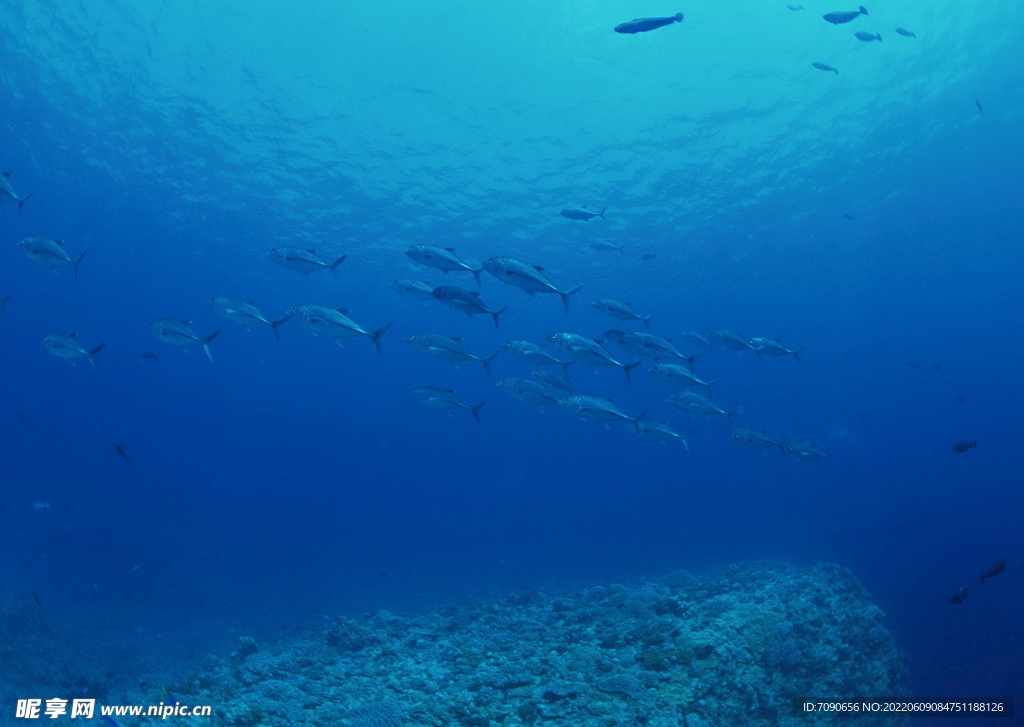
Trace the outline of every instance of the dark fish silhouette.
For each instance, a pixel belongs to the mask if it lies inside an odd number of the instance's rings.
[[[11,296],[10,294],[9,294],[0,299],[0,310],[5,310],[5,307]]]
[[[853,220],[856,219],[854,215],[848,213],[844,213],[844,218],[849,220]]]
[[[868,15],[867,10],[861,5],[857,11],[845,11],[828,13],[823,15],[823,19],[830,23],[837,25],[850,22],[860,15]]]
[[[873,34],[861,31],[855,33],[855,37],[860,40],[866,42],[876,41],[876,40],[880,42],[882,39],[880,34]]]
[[[614,29],[615,32],[625,34],[633,34],[641,32],[646,32],[682,21],[684,17],[681,12],[669,17],[643,18],[636,19],[617,25]]]
[[[950,605],[957,605],[963,603],[968,597],[970,592],[968,587],[964,586],[952,595],[950,599]]]
[[[125,464],[129,463],[129,459],[124,448],[120,444],[115,444],[114,448],[117,454],[123,459]]]
[[[916,369],[920,369],[922,365],[918,362],[914,361],[909,361],[911,362],[907,362],[909,366]]]
[[[895,29],[896,33],[902,36],[907,37],[916,38],[916,34],[908,30],[901,27]]]
[[[32,595],[34,600],[38,607],[42,608],[42,604],[39,598],[36,593],[37,592],[32,592]]]
[[[954,451],[961,453],[965,452],[969,450],[978,446],[976,440],[970,442],[964,441],[957,443],[953,447]]]
[[[158,358],[157,354],[148,351],[142,352],[142,358],[149,360],[154,360]]]
[[[831,66],[823,63],[815,62],[810,65],[815,68],[824,71],[833,72],[838,75],[838,70]]]
[[[980,114],[983,114],[983,109],[981,103],[980,105],[980,101],[976,100],[976,105],[978,109]]]
[[[1002,573],[1007,568],[1007,563],[1005,560],[997,563],[986,573],[980,576],[981,583],[987,579],[994,577]]]
[[[645,253],[641,255],[641,259],[644,261],[650,261],[656,259],[656,253]]]
[[[958,401],[962,406],[966,406],[967,403],[963,396],[959,396],[961,397],[958,397]]]

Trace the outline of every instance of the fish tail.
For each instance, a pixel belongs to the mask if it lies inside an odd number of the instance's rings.
[[[213,361],[211,352],[209,348],[209,343],[222,331],[218,329],[204,339],[202,339],[203,348],[206,354],[211,362]]]
[[[864,6],[859,6],[859,11],[861,14],[868,15],[868,12]]]
[[[476,269],[470,269],[470,273],[471,272],[478,287],[482,286],[481,285],[481,273],[485,270],[481,267]]]
[[[576,362],[573,360],[560,364],[563,368],[564,375],[566,379],[568,379],[569,373],[569,366]]]
[[[630,422],[635,425],[638,422],[644,419],[648,412],[645,410],[640,413],[631,419]]]
[[[726,414],[727,420],[731,428],[732,425],[732,416],[737,414],[742,415],[744,408],[742,405],[733,411]]]
[[[470,411],[476,421],[480,423],[480,419],[477,411],[487,403],[486,401],[482,401],[481,403],[476,406],[471,408]]]
[[[491,312],[494,322],[496,330],[499,326],[499,315],[507,310],[508,306],[507,306],[495,312]]]
[[[278,326],[289,320],[291,316],[290,315],[276,321],[271,322],[270,326],[273,333],[277,342],[280,342],[279,332],[277,331]]]
[[[805,346],[801,346],[800,348],[792,352],[795,358],[798,362],[799,364],[801,361],[800,354],[804,347]]]
[[[32,193],[30,193],[19,199],[18,200],[18,216],[20,216],[24,202],[28,200],[32,195]]]
[[[336,280],[337,276],[337,266],[347,258],[347,255],[342,255],[333,263],[327,266],[332,272],[332,275]]]
[[[82,260],[85,256],[88,250],[84,250],[79,257],[72,263],[74,274],[74,278],[77,282],[78,276],[78,267]]]
[[[838,69],[833,67],[832,69],[835,73],[837,76],[839,73]]]
[[[651,314],[651,315],[646,317],[642,319],[645,325],[645,329],[649,331],[650,327],[649,323],[652,318],[653,318],[655,314]]]
[[[691,373],[693,372],[693,367],[694,361],[703,354],[695,354],[692,356],[682,358],[687,362],[687,366]]]
[[[480,360],[488,376],[490,376],[491,372],[490,363],[500,352],[500,350],[490,356]]]
[[[785,446],[788,440],[788,436],[778,443],[779,448],[781,453],[785,454]]]
[[[576,287],[569,291],[565,292],[558,291],[562,298],[563,306],[566,313],[570,312],[569,311],[569,303],[570,297],[578,292],[583,286],[581,285]]]
[[[370,335],[379,356],[381,355],[380,339],[387,330],[392,326],[392,322],[390,322]]]
[[[87,352],[87,356],[91,364],[95,370],[98,370],[94,357],[105,345],[105,343],[102,343],[97,346],[91,350]]]
[[[681,437],[684,446],[689,452],[688,438],[695,430],[692,429]]]
[[[623,368],[627,383],[631,383],[630,371],[640,365],[642,362],[638,361],[633,363],[623,366]]]
[[[682,12],[678,12],[673,16],[673,20],[676,22],[682,22],[684,17]]]
[[[759,362],[763,360],[761,351],[759,348],[755,348],[751,347],[755,352],[756,353],[759,360]]]
[[[597,215],[603,219],[606,219],[604,214],[607,208],[607,206],[606,206],[602,208],[602,210]]]
[[[718,382],[716,381],[718,380],[713,380],[705,384],[708,394],[709,397],[713,396],[712,395],[712,391],[711,386]]]

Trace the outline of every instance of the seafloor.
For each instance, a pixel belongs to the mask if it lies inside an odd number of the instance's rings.
[[[125,684],[102,683],[102,676],[78,681],[103,704],[152,704],[159,700],[212,705],[213,717],[166,720],[217,725],[284,727],[475,727],[563,725],[586,727],[703,727],[850,723],[843,715],[807,715],[795,712],[794,703],[819,700],[896,701],[906,698],[904,660],[883,623],[885,615],[847,568],[823,563],[804,568],[774,563],[733,566],[701,576],[679,571],[665,577],[629,585],[603,585],[553,594],[537,590],[516,593],[500,601],[442,605],[426,613],[399,615],[384,610],[362,619],[338,618],[319,631],[267,644],[243,636],[234,654],[211,655],[186,673],[134,674]],[[52,636],[37,610],[24,600],[0,602],[0,694],[66,692],[65,675],[54,669]],[[905,724],[904,720],[883,715],[858,715],[857,726]],[[124,727],[162,722],[155,718],[117,717]]]

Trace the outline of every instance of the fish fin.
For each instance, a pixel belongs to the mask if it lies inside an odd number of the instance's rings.
[[[289,320],[291,317],[290,315],[276,321],[271,322],[270,326],[273,333],[277,342],[280,342],[279,332],[277,331],[278,326]]]
[[[679,12],[677,12],[673,17],[674,21],[677,22],[682,22],[683,18],[684,18],[683,13]]]
[[[640,413],[633,418],[632,420],[634,423],[644,419],[648,412],[645,410]]]
[[[544,268],[540,266],[536,265],[532,265],[531,267],[533,267],[536,271],[541,272],[545,271],[544,270]]]
[[[11,173],[7,172],[2,172],[2,176],[9,179],[11,177]]]
[[[481,285],[481,278],[480,276],[483,270],[482,266],[481,268],[473,269],[470,270],[473,276],[478,287]]]
[[[378,355],[379,357],[381,354],[380,339],[389,329],[392,325],[392,322],[390,322],[371,334],[371,338],[373,342]]]
[[[759,361],[763,360],[761,352],[761,349],[757,348],[753,348],[752,350],[754,350],[759,360]]]
[[[732,425],[732,416],[737,414],[742,415],[744,408],[742,405],[733,411],[726,414],[727,420],[731,428]]]
[[[716,383],[717,383],[717,380],[712,380],[705,385],[708,393],[709,399],[712,395],[712,393],[711,386]]]
[[[480,423],[479,413],[478,415],[478,410],[488,402],[484,401],[476,406],[471,408],[470,411],[476,421]]]
[[[638,361],[631,364],[628,364],[623,367],[627,383],[630,383],[631,380],[630,375],[630,371],[641,364],[642,362]]]
[[[78,276],[78,267],[88,250],[84,250],[81,254],[76,260],[72,262],[74,273],[74,278],[77,282]]]
[[[602,208],[602,209],[598,214],[597,216],[601,217],[602,219],[606,219],[604,214],[607,208],[606,206]],[[681,21],[682,19],[682,15],[683,14],[679,13],[677,22]]]
[[[561,364],[566,379],[568,379],[569,371],[569,366],[576,362],[573,360]]]
[[[350,309],[336,308],[335,310],[340,313],[344,315],[347,315],[350,311]]]
[[[20,216],[24,202],[28,200],[32,195],[32,193],[30,193],[19,199],[18,200],[18,216]],[[4,176],[9,176],[8,174]]]
[[[337,280],[337,266],[347,258],[347,255],[342,255],[333,263],[327,266],[331,271],[333,277]]]
[[[455,252],[455,248],[453,247],[444,248],[444,249],[450,252]]]
[[[499,326],[499,315],[508,309],[508,305],[499,310],[491,313],[493,318],[496,330]]]
[[[218,329],[208,336],[202,340],[202,344],[205,352],[211,362],[213,361],[211,352],[208,344],[222,331]]]
[[[650,316],[640,318],[643,320],[643,321],[645,325],[645,329],[649,331],[650,327],[649,323],[652,318],[653,318],[655,314],[651,314]],[[673,339],[666,339],[670,341]]]
[[[800,355],[801,351],[803,350],[804,346],[801,346],[800,348],[792,352],[795,358],[798,362],[799,363],[801,362]]]
[[[95,354],[99,352],[105,345],[105,343],[102,343],[95,347],[91,350],[87,352],[86,356],[87,355],[91,364],[96,371],[98,368],[94,358]]]
[[[566,313],[570,312],[569,311],[569,301],[571,296],[572,296],[581,290],[583,286],[580,285],[566,292],[557,291],[562,296],[563,306]]]
[[[490,362],[500,353],[500,350],[490,356],[480,360],[488,376],[492,375],[491,374]]]
[[[864,6],[859,6],[859,11],[861,14],[868,15],[868,12]]]

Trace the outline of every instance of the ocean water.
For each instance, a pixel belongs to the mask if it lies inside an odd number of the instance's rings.
[[[919,699],[992,700],[1024,696],[1024,490],[1021,485],[1024,160],[1024,5],[887,1],[845,25],[824,22],[832,4],[738,3],[675,8],[634,2],[411,3],[25,2],[0,13],[0,166],[25,205],[0,204],[0,334],[0,578],[10,603],[31,604],[52,634],[79,634],[39,660],[39,697],[62,679],[44,660],[107,665],[113,692],[145,669],[172,673],[196,653],[230,654],[240,633],[280,640],[336,618],[497,599],[514,590],[582,588],[765,561],[844,566],[865,586],[906,660],[907,685]],[[495,385],[536,368],[500,352],[489,377],[476,362],[454,366],[411,349],[403,339],[420,331],[456,336],[482,357],[512,338],[540,342],[557,330],[603,339],[606,329],[643,330],[593,309],[598,297],[628,301],[689,355],[725,410],[744,407],[732,425],[815,442],[827,456],[815,462],[739,446],[723,418],[690,418],[664,402],[677,388],[649,376],[650,358],[626,382],[620,370],[572,364],[575,388],[690,434],[687,448],[517,401]],[[362,337],[339,346],[290,322],[244,330],[209,309],[215,295],[250,299],[272,321],[302,302],[341,308],[369,332],[391,322],[379,357]],[[567,314],[554,294],[530,296],[484,272],[481,280],[420,266],[403,253],[416,243],[452,247],[472,266],[503,255],[538,265],[562,291],[581,285]],[[503,312],[500,324],[392,292],[396,277],[466,287]],[[800,360],[687,344],[679,332],[725,329],[802,348]],[[200,338],[219,330],[208,359],[197,344],[177,351],[146,330],[158,317],[189,321]],[[29,236],[59,239],[81,266],[50,270],[25,257],[16,243]],[[304,274],[275,265],[266,254],[281,245],[316,250],[338,270]],[[98,367],[52,357],[40,342],[49,332],[75,333]],[[426,407],[412,395],[422,385],[451,389],[481,417]],[[618,22],[683,10],[684,22],[633,36],[611,31]],[[558,212],[585,205],[606,217],[576,222]],[[4,694],[5,721],[17,700],[34,692]],[[983,583],[978,578],[1003,560],[1007,570]],[[949,597],[967,585],[970,597],[954,606]],[[854,32],[880,33],[883,41],[861,42]]]

